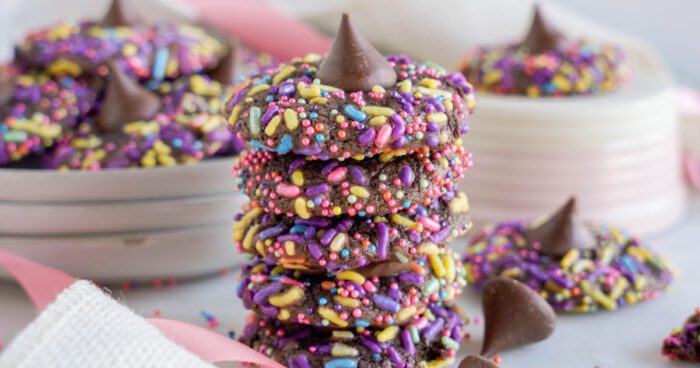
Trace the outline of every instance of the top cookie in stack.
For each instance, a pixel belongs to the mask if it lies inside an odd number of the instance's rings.
[[[463,319],[451,303],[466,283],[463,267],[446,245],[469,228],[467,197],[456,190],[455,183],[471,165],[470,155],[463,150],[460,136],[468,130],[467,121],[476,101],[472,88],[460,73],[447,74],[442,68],[430,63],[417,63],[404,56],[383,57],[353,26],[345,14],[331,51],[323,58],[313,54],[261,72],[235,88],[226,104],[227,117],[238,137],[251,143],[252,151],[242,154],[235,168],[241,190],[252,199],[245,212],[236,218],[233,237],[239,249],[255,257],[244,269],[238,292],[246,307],[255,312],[241,340],[291,367],[369,367],[389,358],[396,366],[413,366],[423,362],[438,366],[451,363],[460,342]],[[297,333],[286,337],[284,324],[297,323]],[[296,338],[302,335],[318,336],[315,340]]]

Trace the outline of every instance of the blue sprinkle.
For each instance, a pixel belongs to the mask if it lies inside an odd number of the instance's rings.
[[[178,148],[182,147],[183,143],[182,139],[180,138],[174,138],[171,143],[173,147]]]
[[[365,328],[370,326],[370,323],[367,321],[360,319],[356,319],[355,321],[355,325],[359,327],[365,327]]]
[[[355,359],[345,358],[337,358],[339,359],[334,359],[329,361],[324,364],[324,368],[356,368],[358,363]]]
[[[324,136],[320,133],[319,133],[315,135],[315,140],[319,142],[323,142],[324,140]]]
[[[290,229],[290,233],[293,234],[302,234],[305,232],[306,228],[306,226],[302,225],[295,225]]]
[[[236,334],[235,331],[229,331],[228,333],[228,337],[233,340],[237,339],[236,338]]]
[[[326,298],[320,298],[319,301],[319,305],[323,306],[327,304],[327,302],[328,302]]]
[[[329,93],[330,92],[326,90],[322,90],[321,92],[321,96],[325,96],[324,97],[328,95]]]
[[[377,353],[373,353],[375,354],[372,354],[372,359],[378,361],[381,359],[381,355]]]
[[[318,117],[318,113],[314,112],[313,112],[309,114],[310,119],[314,119]]]
[[[193,147],[198,150],[202,148],[203,146],[203,145],[201,141],[196,141],[193,143]]]
[[[270,95],[269,95],[265,97],[265,101],[268,102],[270,102],[274,100],[274,96]]]
[[[275,150],[271,148],[261,143],[261,142],[257,140],[253,140],[249,143],[257,150],[262,150],[273,151]]]
[[[145,83],[145,87],[150,90],[155,90],[159,87],[160,83],[158,80],[152,79]]]
[[[362,210],[358,211],[358,216],[361,217],[365,217],[366,215],[366,211]]]
[[[279,154],[287,154],[293,148],[293,144],[291,135],[289,134],[285,134],[281,139],[279,144],[276,150]]]
[[[343,249],[342,251],[341,249],[340,255],[345,258],[347,258],[348,257],[350,253],[348,249]]]
[[[169,51],[167,47],[160,47],[156,49],[156,50],[153,62],[152,73],[152,78],[156,80],[163,80],[165,76],[167,62],[169,55]]]
[[[368,248],[370,252],[372,252],[373,253],[377,251],[377,249],[376,245],[372,244],[368,247]]]
[[[447,296],[447,294],[445,290],[441,290],[439,294],[440,299],[445,299]]]
[[[404,208],[409,208],[411,204],[410,201],[404,201],[402,205],[403,205]]]
[[[338,289],[334,287],[335,288],[331,288],[331,290],[330,290],[332,294],[337,294]]]
[[[367,115],[353,106],[351,105],[346,105],[344,108],[344,113],[349,116],[352,120],[360,121],[360,122],[364,121],[367,117]]]

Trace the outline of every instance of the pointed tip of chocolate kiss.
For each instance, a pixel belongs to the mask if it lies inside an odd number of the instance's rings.
[[[209,74],[213,80],[225,85],[232,85],[236,84],[236,74],[238,69],[241,64],[240,57],[240,42],[236,39],[231,39],[228,43],[226,54],[220,59],[216,67],[209,72]]]
[[[330,85],[348,91],[369,91],[374,86],[391,87],[396,83],[397,79],[396,71],[386,60],[354,26],[349,15],[344,13],[336,36],[330,51],[322,61],[318,68],[317,76],[323,84]]]
[[[100,25],[107,27],[132,26],[138,23],[137,18],[129,6],[125,4],[125,0],[112,0],[109,9],[102,19]]]
[[[469,355],[464,358],[459,364],[458,368],[497,368],[497,365],[483,357],[474,355]]]
[[[133,80],[128,76],[124,72],[114,61],[109,61],[108,65],[110,72],[107,86],[102,106],[96,118],[96,123],[99,129],[105,132],[118,132],[126,124],[134,121],[148,119],[156,115],[162,106],[160,98],[154,93],[146,89]]]
[[[495,277],[485,283],[482,294],[482,302],[485,325],[484,338],[481,355],[489,358],[503,351],[520,346],[541,341],[550,336],[554,330],[556,322],[556,314],[550,305],[534,291],[527,286],[513,279],[504,277]]]
[[[540,53],[552,50],[558,48],[563,38],[563,34],[556,29],[545,19],[539,6],[540,5],[535,5],[533,18],[528,33],[520,45],[527,47],[530,52],[535,53]]]
[[[594,235],[588,226],[576,216],[576,198],[570,197],[568,201],[554,213],[548,216],[544,217],[529,224],[526,230],[526,237],[530,244],[539,243],[541,247],[538,252],[549,255],[560,257],[565,255],[570,249],[586,250],[597,248],[597,241]]]

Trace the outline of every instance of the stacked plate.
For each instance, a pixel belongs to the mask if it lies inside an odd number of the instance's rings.
[[[65,172],[30,170],[0,170],[0,247],[78,276],[102,282],[119,282],[129,280],[148,280],[160,278],[187,277],[215,272],[238,263],[239,259],[230,240],[231,208],[239,208],[244,201],[231,184],[232,159],[217,159],[193,165],[170,168],[134,169],[94,172]]]
[[[633,61],[634,73],[629,83],[617,92],[606,95],[549,99],[480,95],[479,108],[473,117],[472,130],[465,140],[477,163],[463,183],[465,190],[469,190],[473,214],[477,222],[505,220],[538,216],[573,194],[578,197],[583,216],[611,223],[644,235],[664,229],[678,220],[684,212],[686,194],[681,174],[679,124],[672,83],[658,63]]]

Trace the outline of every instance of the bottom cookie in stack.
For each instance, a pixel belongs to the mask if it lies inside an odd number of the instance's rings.
[[[412,318],[411,322],[403,326],[391,326],[375,329],[358,328],[354,330],[317,329],[307,325],[288,325],[278,320],[251,315],[239,341],[291,368],[309,368],[313,367],[334,368],[359,368],[410,367],[417,366],[433,368],[447,367],[453,363],[463,337],[462,329],[469,321],[457,307],[444,305],[424,308]]]

